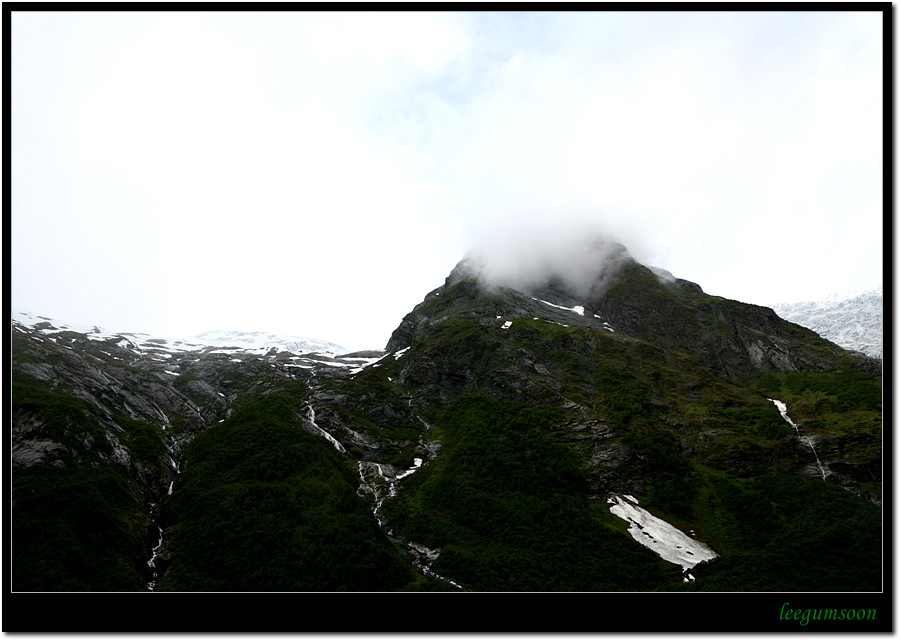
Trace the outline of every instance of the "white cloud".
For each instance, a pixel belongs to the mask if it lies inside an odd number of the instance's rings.
[[[521,227],[551,228],[555,220],[587,220],[620,237],[637,259],[662,266],[718,295],[762,303],[797,299],[881,277],[882,110],[881,13],[440,12],[158,12],[14,12],[12,49],[13,302],[38,313],[80,313],[69,321],[126,322],[130,329],[253,328],[381,347],[406,312],[445,277],[457,259],[483,238]]]

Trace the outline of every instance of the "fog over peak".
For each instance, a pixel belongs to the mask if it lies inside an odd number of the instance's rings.
[[[594,295],[604,289],[621,266],[634,261],[627,248],[613,235],[592,223],[567,221],[562,222],[552,221],[546,224],[530,224],[512,228],[480,241],[466,255],[462,265],[467,275],[475,275],[486,285],[512,288],[524,292],[533,292],[550,284],[559,284],[576,296]]]

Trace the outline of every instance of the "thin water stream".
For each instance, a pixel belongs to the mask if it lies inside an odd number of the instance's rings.
[[[316,430],[334,445],[335,448],[342,453],[346,453],[346,450],[341,443],[334,438],[331,434],[317,424],[315,420],[315,412],[311,404],[308,405],[307,419]]]
[[[778,400],[769,398],[769,400],[775,404],[781,415],[794,429],[797,434],[798,439],[806,444],[811,450],[814,456],[823,480],[825,480],[827,475],[827,471],[821,462],[817,453],[809,436],[804,436],[800,430],[801,425],[794,422],[789,416],[787,412],[788,410],[786,404]]]
[[[358,468],[360,479],[360,484],[357,493],[364,498],[371,497],[373,513],[379,525],[388,535],[394,538],[393,530],[389,528],[381,517],[380,512],[384,502],[388,498],[397,496],[400,482],[404,478],[410,475],[420,468],[423,462],[423,458],[414,458],[414,465],[406,470],[398,473],[396,469],[391,465],[368,461],[358,461]],[[413,556],[413,564],[418,570],[427,575],[449,583],[454,586],[461,589],[461,585],[448,578],[435,573],[431,568],[432,563],[436,560],[440,553],[439,549],[430,549],[414,542],[396,538]]]
[[[156,507],[156,503],[151,503],[149,507],[149,512],[151,520],[151,525],[156,527],[158,531],[158,541],[155,547],[152,548],[150,559],[146,562],[151,572],[151,578],[147,585],[148,591],[154,591],[157,583],[160,577],[159,567],[157,565],[159,554],[163,544],[163,530],[157,520]],[[167,454],[169,463],[176,474],[180,474],[180,469],[178,464],[175,459],[176,455],[176,448],[174,444],[174,438],[164,437],[164,444]],[[167,495],[172,495],[174,486],[174,480],[171,480],[167,489]],[[163,429],[165,432],[165,424],[170,424],[166,418]]]

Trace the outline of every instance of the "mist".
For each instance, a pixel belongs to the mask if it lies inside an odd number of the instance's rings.
[[[603,224],[594,218],[583,216],[550,216],[542,218],[526,220],[480,238],[466,254],[466,261],[485,285],[510,288],[527,293],[533,292],[551,283],[560,284],[575,296],[586,297],[602,293],[621,267],[636,260],[623,240],[632,235],[620,230],[617,234],[612,226]]]

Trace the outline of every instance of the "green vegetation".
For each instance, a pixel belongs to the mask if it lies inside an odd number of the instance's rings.
[[[162,519],[174,526],[166,547],[174,562],[158,585],[158,590],[199,591],[281,591],[392,590],[416,587],[417,578],[411,574],[409,560],[382,534],[364,501],[356,493],[358,479],[327,441],[304,432],[297,418],[298,398],[280,391],[260,397],[248,398],[231,418],[196,437],[185,453],[186,470],[180,477],[173,495],[160,503]]]
[[[852,450],[857,458],[868,457],[875,461],[880,458],[882,447],[882,405],[883,393],[882,376],[846,367],[840,367],[824,373],[808,373],[784,372],[762,376],[757,382],[757,386],[773,396],[784,401],[793,420],[802,424],[805,433],[825,436],[834,442],[840,450]]]
[[[691,589],[710,591],[878,591],[882,590],[882,563],[881,510],[876,506],[830,483],[788,475],[769,475],[745,482],[719,479],[713,483],[708,508],[709,530],[717,539],[720,557],[695,568],[696,582],[691,584]]]
[[[126,434],[123,439],[123,443],[130,453],[132,457],[146,466],[160,466],[166,453],[165,448],[159,428],[147,423],[118,415],[114,417],[116,424],[123,428]]]
[[[778,341],[789,341],[792,356],[813,364],[813,368],[831,368],[843,364],[860,365],[860,361],[844,353],[836,351],[831,344],[809,329],[782,320],[770,309],[706,294],[694,286],[662,282],[646,267],[634,264],[625,268],[616,283],[608,289],[601,303],[604,313],[617,318],[624,332],[666,350],[689,354],[699,363],[711,369],[743,381],[752,378],[752,370],[772,366],[772,362],[755,360],[746,348],[750,342],[756,342],[757,346],[772,344],[772,336],[778,336]]]
[[[799,399],[805,403],[804,410],[811,413],[833,411],[843,412],[854,410],[881,412],[883,391],[881,376],[856,369],[840,367],[825,373],[807,373],[789,372],[778,374],[768,374],[757,381],[757,386],[778,392],[784,397],[790,397],[794,406]]]
[[[435,430],[445,444],[439,457],[407,480],[399,497],[385,504],[384,514],[408,538],[442,551],[432,568],[473,590],[532,591],[585,591],[653,588],[678,581],[681,572],[622,534],[622,522],[610,514],[604,507],[588,500],[586,476],[581,464],[566,447],[552,442],[543,429],[563,416],[559,409],[527,408],[481,395],[471,395],[455,401],[436,423]]]
[[[33,441],[51,441],[55,444],[42,463],[15,467],[12,474],[12,587],[19,591],[108,591],[144,589],[147,581],[145,558],[147,517],[130,487],[130,468],[111,461],[113,448],[99,419],[97,408],[88,402],[12,371],[12,412],[19,424],[28,425],[27,437]],[[149,426],[133,420],[122,419],[127,431],[123,437],[146,460],[154,462],[163,448]]]
[[[430,329],[428,337],[432,350],[439,349],[442,356],[453,362],[465,366],[483,369],[489,365],[495,352],[501,345],[500,337],[489,334],[487,329],[476,320],[471,318],[462,317],[444,320]]]
[[[12,590],[17,591],[102,591],[145,590],[147,581],[145,536],[147,520],[127,486],[128,476],[123,466],[107,464],[96,467],[82,466],[61,468],[42,464],[15,469],[12,492]]]
[[[608,362],[600,366],[596,379],[596,386],[600,402],[604,410],[604,416],[613,424],[623,427],[629,425],[634,418],[646,415],[646,408],[648,400],[645,392],[633,373],[627,369]]]

